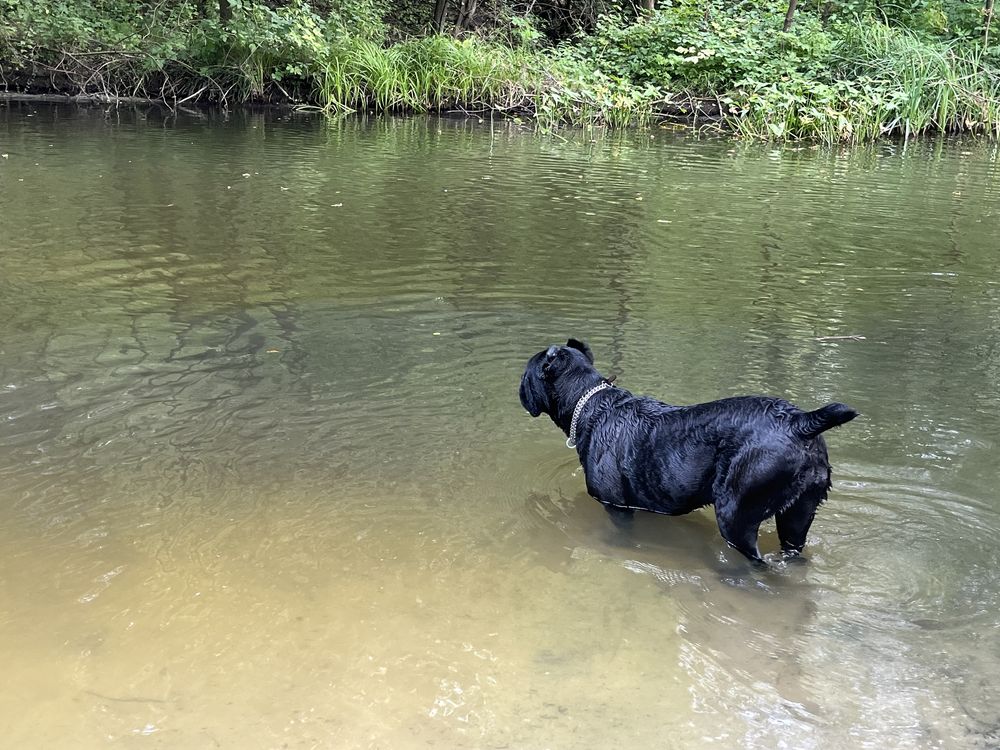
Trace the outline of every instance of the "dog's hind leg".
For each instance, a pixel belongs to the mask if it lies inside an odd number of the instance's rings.
[[[813,500],[801,497],[792,505],[776,514],[775,519],[782,552],[787,557],[794,557],[799,555],[805,545],[808,531],[814,519],[817,508],[821,500]]]
[[[616,528],[623,530],[631,530],[634,518],[634,510],[632,509],[608,504],[604,504],[604,507]]]

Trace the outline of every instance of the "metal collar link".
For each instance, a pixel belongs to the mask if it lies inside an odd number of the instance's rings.
[[[567,447],[572,449],[576,447],[576,432],[578,420],[583,408],[590,398],[602,390],[613,387],[611,383],[605,380],[585,393],[576,404],[572,417],[569,434],[566,443]]]

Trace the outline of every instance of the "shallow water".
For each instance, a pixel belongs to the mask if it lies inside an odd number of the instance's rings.
[[[1000,477],[994,455],[1000,431],[1000,188],[996,148],[973,140],[843,150],[750,147],[671,134],[539,137],[516,125],[424,119],[324,122],[307,116],[187,114],[0,104],[0,516],[0,658],[6,674],[0,722],[3,747],[324,748],[995,748],[1000,746]],[[681,518],[639,517],[631,534],[618,531],[586,492],[577,462],[550,421],[529,419],[517,403],[517,380],[530,354],[574,334],[591,342],[601,368],[629,388],[680,404],[757,391],[785,396],[810,409],[834,398],[852,404],[864,417],[829,435],[836,487],[811,531],[806,563],[755,571],[722,543],[709,510]],[[762,534],[762,550],[777,549],[772,523]]]

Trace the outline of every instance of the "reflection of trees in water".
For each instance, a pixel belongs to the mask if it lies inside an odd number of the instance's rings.
[[[709,319],[727,320],[724,304],[702,304],[697,295],[710,288],[725,295],[728,281],[711,279],[703,265],[691,270],[702,286],[672,285],[670,302],[654,299],[664,286],[650,283],[649,271],[670,267],[654,254],[671,253],[682,263],[697,258],[682,243],[703,237],[678,233],[679,248],[656,246],[649,233],[654,199],[669,207],[674,180],[701,191],[684,205],[697,206],[715,188],[671,169],[667,158],[602,141],[589,164],[582,156],[587,145],[525,140],[514,127],[495,125],[490,149],[484,149],[485,128],[469,122],[410,119],[348,120],[326,126],[314,120],[276,129],[268,115],[251,115],[210,129],[181,118],[167,126],[150,114],[114,126],[163,131],[135,142],[109,136],[103,115],[81,124],[88,139],[102,138],[100,148],[84,144],[88,170],[115,176],[90,198],[86,194],[58,195],[71,226],[51,229],[54,238],[75,249],[48,259],[84,274],[92,267],[122,277],[105,288],[58,285],[69,294],[39,316],[54,331],[83,314],[100,348],[133,350],[131,366],[152,369],[148,385],[166,389],[197,380],[249,398],[264,385],[263,364],[281,363],[286,393],[309,394],[302,299],[329,299],[345,293],[369,303],[392,291],[365,280],[370,271],[428,274],[412,280],[428,291],[427,306],[412,315],[449,320],[466,355],[491,321],[495,329],[510,324],[503,346],[531,353],[527,335],[549,326],[592,326],[563,333],[597,340],[597,354],[615,373],[629,364],[630,340],[658,318],[680,312],[689,331]],[[839,384],[864,389],[869,381],[897,382],[908,391],[910,425],[928,415],[945,422],[940,407],[927,404],[930,386],[949,392],[951,370],[933,365],[942,352],[957,358],[984,403],[995,404],[1000,324],[992,288],[982,289],[985,249],[971,219],[977,209],[988,210],[992,187],[980,196],[982,177],[971,161],[950,168],[942,161],[910,176],[946,183],[961,195],[948,203],[948,252],[903,258],[893,246],[845,256],[838,247],[793,248],[800,218],[788,209],[795,197],[767,209],[759,259],[741,261],[757,303],[740,331],[733,322],[704,354],[710,370],[732,356],[724,342],[755,343],[749,374],[769,390],[813,391],[838,383],[836,397],[851,399]],[[812,213],[852,215],[867,196],[853,197],[841,178],[900,168],[868,155],[841,162],[829,212],[810,204]],[[900,299],[901,279],[878,279],[886,264],[904,262],[917,274],[940,262],[960,275],[914,290],[927,304]],[[265,164],[295,180],[291,193],[265,193],[255,180],[242,184],[241,170]],[[663,158],[651,178],[663,193],[638,203],[631,165],[638,152],[644,161]],[[796,264],[825,259],[846,259],[853,265],[799,289]],[[361,175],[351,213],[325,217],[328,197]],[[776,177],[765,171],[737,178],[748,192],[774,186]],[[868,341],[822,345],[811,338],[828,333],[863,333]],[[106,294],[127,311],[119,320],[94,309],[94,299]],[[147,162],[170,164],[160,171],[129,164],[146,151]],[[175,205],[194,185],[202,192],[182,210]],[[292,153],[302,145],[307,156],[276,158],[277,148]],[[359,213],[376,213],[382,221],[363,225]],[[417,347],[399,328],[399,347]],[[643,345],[666,335],[660,323]],[[802,156],[802,169],[826,169]],[[75,115],[58,127],[82,127]],[[580,213],[599,198],[594,217]],[[847,226],[837,237],[858,242]],[[223,175],[239,184],[225,191]],[[374,142],[389,153],[372,156]],[[897,328],[887,344],[881,331]],[[53,362],[70,354],[49,352]],[[795,166],[777,177],[795,176]]]
[[[824,304],[836,306],[831,295],[822,295],[818,284],[802,285],[789,295],[788,288],[803,269],[784,266],[774,257],[788,250],[789,241],[781,223],[774,223],[774,200],[768,200],[763,205],[758,286],[754,292],[752,324],[748,333],[756,339],[754,352],[751,356],[762,369],[758,382],[749,387],[794,399],[799,397],[794,391],[798,382],[810,383],[819,365],[819,345],[806,334],[810,327],[806,322],[820,314],[830,323],[836,315],[835,309],[825,308],[821,311],[812,309],[821,295],[825,297]]]
[[[624,371],[626,360],[626,343],[635,285],[635,281],[632,277],[632,268],[640,264],[644,254],[641,249],[642,242],[638,227],[639,222],[638,209],[632,208],[632,221],[626,221],[621,232],[608,238],[610,256],[614,262],[614,268],[607,283],[612,293],[612,304],[614,312],[610,324],[610,361],[609,374],[616,376]]]
[[[213,183],[212,171],[196,161],[163,174],[131,168],[132,149],[109,147],[104,154],[109,188],[117,197],[106,205],[90,206],[86,200],[69,203],[70,226],[76,226],[76,236],[65,238],[58,252],[36,259],[39,279],[55,278],[64,295],[53,297],[51,306],[38,311],[35,324],[50,331],[29,359],[38,375],[52,379],[51,393],[38,401],[57,404],[45,414],[48,431],[66,459],[83,472],[90,466],[159,466],[163,485],[182,484],[194,475],[209,476],[204,453],[231,440],[234,412],[250,408],[266,425],[265,387],[272,388],[275,401],[308,395],[306,352],[299,339],[301,311],[291,295],[287,256],[279,246],[260,244],[261,224],[254,217],[252,193],[237,200],[197,200],[189,212],[171,208],[192,181]],[[267,226],[280,234],[284,227]]]
[[[494,315],[498,326],[509,325],[507,345],[513,347],[515,356],[527,356],[538,347],[570,335],[597,343],[597,357],[620,371],[625,359],[626,337],[635,285],[630,279],[643,254],[641,235],[641,213],[632,187],[606,179],[605,161],[581,162],[581,154],[591,147],[587,144],[564,145],[568,158],[560,161],[558,151],[544,154],[544,180],[526,183],[516,176],[540,171],[536,160],[541,158],[531,143],[512,138],[506,128],[496,138],[502,143],[494,165],[493,153],[470,169],[432,184],[435,191],[445,185],[462,194],[460,215],[448,217],[437,236],[431,239],[455,283],[447,297],[463,314],[485,313]],[[553,340],[534,340],[540,330]]]

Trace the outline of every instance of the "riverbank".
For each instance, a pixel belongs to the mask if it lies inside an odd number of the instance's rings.
[[[665,120],[726,131],[747,138],[854,142],[940,131],[1000,134],[1000,66],[995,46],[974,25],[961,36],[853,16],[800,12],[790,27],[778,4],[746,3],[737,6],[700,0],[628,16],[601,16],[569,38],[550,40],[537,19],[512,16],[487,28],[409,37],[385,23],[386,9],[349,16],[342,6],[324,6],[325,13],[301,2],[278,6],[220,0],[230,15],[209,13],[203,4],[179,2],[157,6],[154,12],[132,0],[50,7],[39,0],[7,0],[11,9],[0,20],[0,90],[23,94],[58,95],[109,102],[149,99],[172,106],[209,101],[227,106],[263,102],[315,108],[333,114],[363,110],[387,112],[465,111],[534,118],[542,128],[569,125],[639,126]]]

